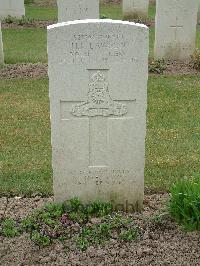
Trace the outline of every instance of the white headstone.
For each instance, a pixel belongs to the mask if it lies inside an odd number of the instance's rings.
[[[148,28],[144,25],[127,22],[107,20],[84,20],[57,24],[48,27],[48,46],[51,120],[53,157],[54,191],[56,200],[61,201],[77,196],[85,202],[97,199],[111,202],[132,208],[141,209],[143,200],[144,186],[145,137],[146,129],[147,83],[148,73]]]
[[[75,20],[92,19],[98,19],[99,17],[99,0],[57,0],[58,10],[58,21],[61,22],[71,21]]]
[[[1,26],[1,22],[0,25],[0,64],[3,64],[4,63],[4,59],[3,46],[2,35]]]
[[[128,20],[129,19],[146,19],[148,16],[148,12],[149,0],[123,0],[123,18]]]
[[[189,59],[193,54],[195,50],[196,28],[197,20],[197,0],[157,0],[156,22],[155,31],[155,58],[157,59],[182,60]]]
[[[0,0],[0,20],[2,20],[7,17],[10,16],[18,18],[20,18],[25,15],[25,13],[24,0]]]

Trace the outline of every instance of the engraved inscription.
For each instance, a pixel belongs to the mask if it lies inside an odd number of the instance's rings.
[[[71,114],[78,117],[83,116],[93,117],[96,116],[103,116],[105,117],[113,115],[114,116],[122,116],[127,113],[127,109],[126,105],[118,102],[115,102],[111,97],[109,91],[109,86],[104,75],[101,71],[97,71],[96,73],[92,75],[89,85],[88,94],[87,93],[88,99],[86,102],[80,104],[74,105],[71,111]]]
[[[68,174],[73,177],[74,183],[77,185],[87,185],[87,184],[92,182],[97,186],[104,184],[109,185],[119,185],[128,182],[130,182],[130,184],[135,184],[136,180],[131,173],[132,172],[128,169],[112,169],[104,168],[106,169],[93,170],[95,171],[89,170],[74,170],[69,172]],[[65,181],[64,181],[59,185],[61,186],[66,185]],[[127,178],[127,176],[131,176],[131,179]],[[101,177],[103,176],[104,178]]]

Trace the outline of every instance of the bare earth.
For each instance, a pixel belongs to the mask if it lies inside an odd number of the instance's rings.
[[[8,266],[25,265],[84,265],[128,265],[186,265],[191,266],[200,265],[200,234],[196,232],[188,233],[183,231],[167,216],[162,223],[158,223],[152,220],[147,222],[146,218],[159,213],[159,212],[165,205],[169,197],[168,193],[161,195],[155,194],[145,197],[145,204],[144,213],[131,215],[135,222],[140,228],[141,232],[139,238],[132,242],[127,243],[114,240],[110,241],[105,247],[90,247],[87,251],[83,252],[78,251],[73,247],[65,247],[59,242],[55,242],[52,246],[44,248],[40,248],[28,239],[28,235],[25,234],[16,238],[5,238],[0,236],[0,265]],[[0,198],[0,212],[1,218],[6,217],[12,217],[16,219],[24,217],[28,214],[35,208],[40,207],[46,202],[51,202],[54,198],[42,198],[38,196],[34,198]]]
[[[33,3],[33,5],[43,7],[56,6],[56,0],[34,0]],[[100,0],[102,3],[107,4],[118,4],[122,2],[122,0]]]
[[[38,63],[32,64],[34,63],[22,63],[20,64],[10,64],[5,65],[1,68],[0,69],[0,79],[17,79],[42,78],[47,77],[47,71],[48,65],[46,64]],[[183,63],[174,62],[172,63],[168,63],[166,69],[163,74],[169,75],[173,74],[175,75],[196,74],[200,74],[200,72],[190,67],[189,64]]]

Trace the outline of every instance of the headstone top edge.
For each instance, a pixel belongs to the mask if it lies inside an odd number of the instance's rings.
[[[47,26],[47,29],[50,30],[61,27],[73,25],[80,24],[96,24],[94,23],[104,24],[108,23],[113,24],[117,24],[128,25],[143,28],[148,30],[149,29],[146,25],[132,22],[119,20],[105,19],[87,19],[83,20],[77,20],[65,22],[54,24]]]

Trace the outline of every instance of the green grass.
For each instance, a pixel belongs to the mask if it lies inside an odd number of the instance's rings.
[[[47,55],[46,30],[44,29],[23,29],[19,30],[11,29],[10,29],[3,30],[4,54],[5,52],[5,63],[10,64],[22,62],[30,62],[34,63],[39,62],[47,62]]]
[[[44,7],[30,6],[26,6],[26,17],[32,18],[36,20],[57,20],[57,8],[55,7]]]
[[[29,195],[36,192],[41,192],[43,195],[52,194],[52,180],[51,157],[48,89],[48,80],[43,79],[39,80],[0,80],[0,111],[2,124],[0,130],[0,148],[1,152],[0,157],[0,195],[19,194],[24,194]],[[190,177],[200,173],[199,165],[200,163],[200,144],[199,140],[200,130],[200,110],[199,106],[200,98],[200,81],[199,76],[159,76],[157,77],[150,77],[148,91],[148,123],[146,153],[146,168],[145,173],[146,187],[152,190],[168,190],[175,180],[181,177],[186,176]]]
[[[145,174],[146,178],[146,186],[151,189],[160,190],[167,189],[179,178],[185,176],[191,177],[196,174],[200,173],[199,165],[200,163],[200,144],[199,140],[200,130],[200,119],[199,121],[200,111],[199,105],[200,97],[200,81],[199,76],[173,76],[169,77],[161,76],[159,77],[150,78],[148,96],[148,124],[146,154],[146,170]]]
[[[100,16],[105,15],[106,17],[107,18],[116,20],[118,19],[122,19],[122,9],[121,5],[101,5],[100,8]]]
[[[149,4],[149,11],[148,15],[149,19],[154,20],[155,18],[156,10],[156,6],[151,4],[150,6]]]
[[[52,192],[51,165],[50,129],[49,122],[48,80],[45,80],[15,80],[11,81],[5,80],[1,80],[0,83],[0,112],[1,116],[0,143],[1,150],[0,157],[0,194],[18,194],[23,193],[27,194],[35,192],[41,192],[45,194]]]

